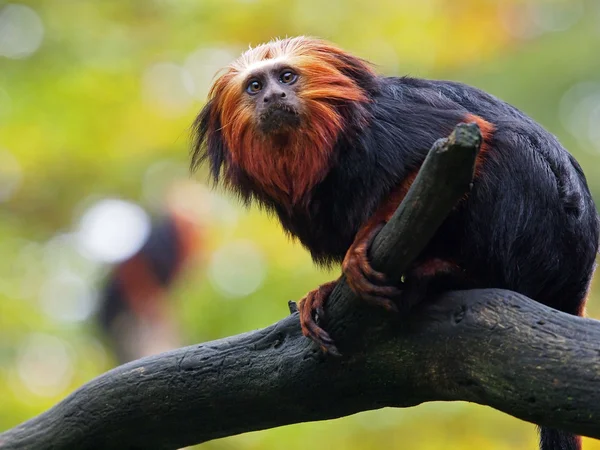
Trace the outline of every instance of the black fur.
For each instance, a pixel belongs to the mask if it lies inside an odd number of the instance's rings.
[[[517,109],[478,89],[454,82],[422,80],[404,77],[359,80],[374,101],[367,108],[371,118],[368,126],[357,131],[356,124],[348,132],[341,135],[335,149],[336,163],[323,181],[315,187],[308,205],[290,209],[264,196],[256,187],[249,176],[234,168],[237,188],[246,200],[255,200],[278,215],[285,230],[300,240],[318,264],[329,264],[341,261],[359,229],[369,218],[394,187],[419,167],[431,146],[439,138],[446,137],[467,113],[475,114],[494,124],[496,129],[471,192],[445,222],[420,258],[436,257],[457,262],[474,282],[471,286],[504,288],[519,292],[545,304],[571,314],[577,314],[584,300],[593,273],[599,238],[598,215],[581,168],[555,137]],[[218,133],[208,137],[207,115],[211,104],[197,120],[196,154],[209,158],[213,175],[217,178],[222,166],[227,166],[227,151]],[[554,430],[542,429],[542,450],[577,450],[573,436]]]
[[[553,450],[566,450],[581,449],[581,437],[553,429],[545,428],[540,428],[540,448],[544,450],[548,449]]]

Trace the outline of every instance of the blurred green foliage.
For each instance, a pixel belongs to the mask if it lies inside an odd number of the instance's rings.
[[[50,407],[77,387],[116,364],[90,315],[77,320],[62,320],[52,313],[53,304],[48,283],[67,272],[95,285],[108,268],[94,264],[60,239],[74,235],[83,211],[95,200],[112,196],[140,204],[153,213],[160,210],[168,191],[148,171],[159,163],[171,164],[186,177],[189,129],[217,69],[247,47],[277,36],[308,34],[322,36],[376,63],[380,72],[460,80],[478,86],[518,106],[556,134],[582,164],[596,199],[600,194],[600,6],[596,0],[370,0],[291,0],[286,2],[267,0],[29,1],[0,5],[0,430],[4,430]],[[259,211],[243,211],[236,201],[219,192],[198,197],[198,202],[209,201],[206,238],[199,260],[190,266],[171,294],[172,315],[180,324],[182,344],[210,340],[268,325],[287,314],[286,300],[301,298],[310,288],[336,275],[315,270],[303,248],[284,237],[275,221]],[[383,409],[329,422],[302,424],[233,437],[199,446],[208,449],[335,449],[396,448],[425,449],[496,449],[535,448],[534,427],[488,408],[464,403],[432,403],[408,410]],[[228,292],[222,268],[240,258],[247,264],[231,271],[249,280],[242,292]],[[588,314],[600,318],[597,294],[592,295]],[[234,253],[236,248],[248,248],[247,256]],[[600,448],[600,443],[588,441],[585,448]]]

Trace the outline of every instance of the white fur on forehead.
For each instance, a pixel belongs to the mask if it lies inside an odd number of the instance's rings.
[[[265,69],[271,67],[275,65],[284,63],[289,61],[289,56],[278,56],[280,57],[266,59],[252,62],[244,66],[234,67],[238,71],[238,75],[244,78],[249,75],[258,70]]]
[[[232,69],[239,72],[246,72],[257,68],[262,67],[270,62],[274,64],[277,63],[285,62],[287,58],[297,55],[300,50],[307,44],[319,40],[303,36],[283,39],[275,39],[255,47],[251,47],[238,58],[231,66]]]

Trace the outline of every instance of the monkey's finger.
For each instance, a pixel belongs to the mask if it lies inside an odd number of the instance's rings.
[[[374,270],[367,258],[360,258],[358,262],[360,269],[366,278],[383,284],[387,282],[387,277],[384,273]]]
[[[301,304],[300,313],[300,322],[303,334],[312,339],[321,345],[329,346],[333,344],[333,341],[325,331],[317,325],[313,318],[312,300],[313,296],[309,294]]]
[[[365,277],[380,284],[386,284],[386,276],[384,273],[374,270],[363,252],[358,252],[350,255],[346,258],[343,264],[343,272],[348,276],[352,276],[355,274],[361,273]]]
[[[325,312],[323,307],[322,306],[318,306],[315,308],[316,318],[317,316],[317,321],[320,321],[324,319],[325,317]]]
[[[331,293],[337,284],[337,281],[321,285],[314,296],[313,303],[313,308],[318,316],[319,319],[325,319],[325,313],[324,306]]]
[[[304,324],[303,331],[305,335],[313,340],[319,344],[327,346],[332,345],[334,341],[327,332],[317,325],[313,320],[309,322]]]
[[[315,342],[321,347],[327,349],[329,352],[332,348],[335,349],[332,353],[335,353],[336,351],[333,339],[329,335],[326,331],[316,325],[313,321],[312,323],[306,324],[303,330],[304,334],[309,338]]]

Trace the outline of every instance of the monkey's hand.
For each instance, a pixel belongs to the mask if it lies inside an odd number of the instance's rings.
[[[356,294],[369,303],[387,310],[397,312],[398,307],[394,300],[401,297],[402,292],[398,287],[386,284],[386,278],[384,274],[373,269],[368,260],[367,251],[373,240],[384,224],[380,224],[373,226],[366,226],[358,233],[352,245],[346,253],[342,266],[348,284]],[[337,356],[341,355],[328,333],[317,324],[316,317],[324,318],[324,304],[339,280],[335,280],[322,285],[307,294],[298,304],[301,325],[303,334],[319,344],[323,351]]]
[[[329,334],[316,323],[316,315],[320,318],[324,318],[324,311],[323,307],[327,299],[337,284],[337,280],[323,284],[316,289],[310,292],[298,303],[298,307],[300,316],[300,322],[303,334],[319,344],[322,350],[335,356],[341,356]]]
[[[398,306],[394,300],[399,299],[402,293],[399,288],[388,283],[384,274],[373,269],[368,259],[367,253],[376,235],[385,224],[382,223],[377,225],[364,227],[357,235],[353,243],[347,252],[342,264],[342,269],[346,277],[347,283],[357,295],[367,302],[376,306],[381,307],[389,311],[398,312]]]

